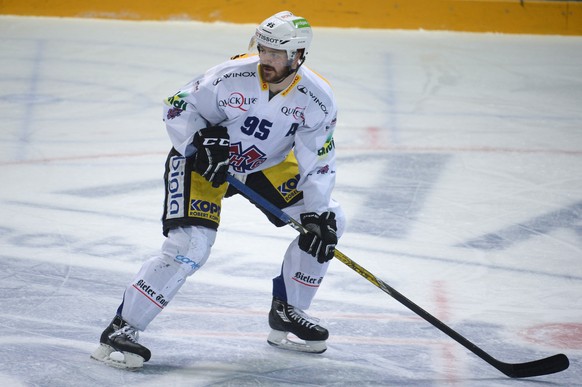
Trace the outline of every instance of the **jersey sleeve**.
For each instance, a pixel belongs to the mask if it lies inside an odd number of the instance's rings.
[[[196,150],[192,143],[194,135],[200,129],[213,125],[217,125],[226,119],[224,112],[218,107],[217,100],[218,88],[213,85],[217,78],[216,72],[211,69],[204,75],[194,79],[184,86],[174,95],[164,100],[163,113],[163,119],[165,123],[167,132],[174,148],[181,154],[187,157],[192,155]]]
[[[322,104],[310,107],[317,120],[310,121],[308,110],[306,114],[306,126],[297,131],[295,138],[295,154],[299,165],[300,179],[298,187],[303,193],[306,211],[320,213],[328,210],[332,192],[335,185],[336,171],[336,163],[335,146],[333,136],[336,124],[337,110],[333,96]]]

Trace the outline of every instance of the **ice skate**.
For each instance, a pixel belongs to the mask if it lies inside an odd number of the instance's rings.
[[[318,320],[311,317],[301,310],[286,303],[274,297],[269,315],[269,324],[272,329],[267,340],[270,345],[284,349],[302,352],[315,353],[322,353],[327,349],[326,342],[329,336],[328,330],[318,325]],[[303,341],[294,341],[288,338],[289,332]]]
[[[150,350],[138,343],[138,331],[128,324],[121,318],[121,317],[116,316],[107,328],[103,332],[100,339],[100,346],[92,353],[91,358],[105,363],[116,368],[135,369],[143,367],[143,363],[148,361],[151,356]]]

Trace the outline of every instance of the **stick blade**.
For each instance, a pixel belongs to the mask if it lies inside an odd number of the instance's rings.
[[[498,368],[501,371],[506,375],[512,378],[519,378],[539,376],[561,372],[569,367],[569,360],[567,356],[563,354],[558,354],[546,358],[534,361],[514,364],[504,363]]]

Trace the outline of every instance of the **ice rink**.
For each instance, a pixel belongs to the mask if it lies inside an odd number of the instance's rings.
[[[447,32],[317,29],[306,64],[326,77],[333,85],[340,110],[335,138],[338,154],[338,178],[335,195],[347,212],[349,227],[337,248],[499,360],[516,364],[564,352],[570,359],[570,369],[557,374],[517,381],[508,378],[335,259],[309,312],[330,329],[327,353],[319,355],[298,354],[271,348],[266,342],[272,278],[279,273],[282,255],[296,231],[272,226],[255,207],[238,196],[224,202],[220,231],[209,262],[187,282],[173,301],[140,337],[154,355],[140,372],[113,369],[88,358],[121,300],[122,293],[145,259],[155,254],[162,242],[163,163],[170,145],[161,118],[162,100],[202,71],[246,49],[255,26],[177,22],[167,23],[0,17],[0,386],[573,386],[582,384],[582,37],[452,33]]]

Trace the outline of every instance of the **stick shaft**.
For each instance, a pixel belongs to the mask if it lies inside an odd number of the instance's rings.
[[[530,362],[511,364],[496,359],[479,347],[451,328],[431,314],[413,302],[337,249],[334,256],[340,261],[396,300],[459,343],[492,366],[509,377],[526,377],[544,375],[562,371],[568,368],[569,360],[565,355],[561,354]],[[298,231],[302,234],[310,232],[297,221],[231,175],[227,175],[227,181],[246,197]]]

